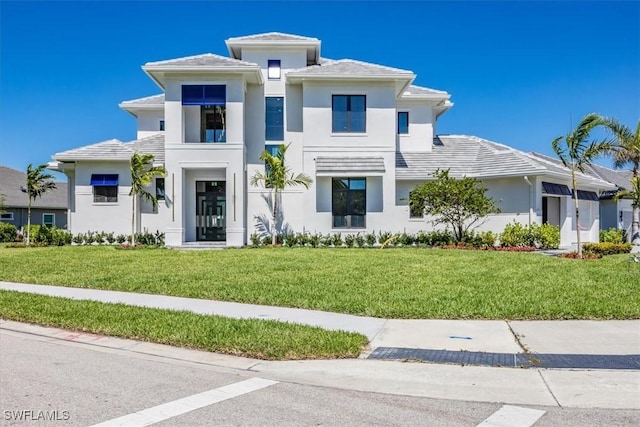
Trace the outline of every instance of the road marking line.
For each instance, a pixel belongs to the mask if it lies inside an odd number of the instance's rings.
[[[265,388],[278,383],[279,382],[258,378],[252,378],[247,380],[190,396],[150,408],[128,415],[100,423],[92,427],[114,427],[118,426],[139,427],[151,425],[185,413],[248,393]]]
[[[504,405],[504,406],[481,423],[476,427],[531,427],[546,411],[531,409],[508,405]]]

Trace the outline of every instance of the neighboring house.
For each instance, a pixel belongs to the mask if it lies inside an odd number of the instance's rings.
[[[0,221],[15,225],[18,230],[27,225],[27,215],[28,197],[25,191],[27,178],[26,173],[0,165],[0,193],[5,195],[4,206],[4,213],[0,213]],[[67,183],[57,182],[57,188],[32,201],[31,216],[31,224],[44,224],[61,228],[67,228]]]
[[[627,198],[622,198],[618,200],[613,200],[614,195],[619,191],[625,189],[629,189],[632,176],[632,172],[628,170],[614,170],[597,164],[593,164],[585,167],[585,172],[592,177],[606,181],[613,185],[616,188],[603,191],[599,194],[599,205],[600,229],[605,230],[612,228],[621,229],[626,231],[629,238],[631,233],[632,211],[632,201]],[[555,163],[561,166],[560,159],[549,157],[539,153],[530,153],[533,155]]]
[[[274,152],[279,144],[290,144],[286,160],[292,171],[309,174],[314,181],[310,189],[292,188],[283,191],[279,229],[325,233],[350,233],[378,231],[414,232],[433,228],[426,218],[411,216],[407,200],[412,187],[431,178],[435,169],[451,168],[451,175],[479,177],[489,188],[489,194],[498,200],[503,213],[490,216],[480,228],[500,232],[508,222],[550,222],[561,227],[562,246],[569,246],[576,240],[569,188],[570,175],[567,169],[503,145],[470,136],[436,136],[437,119],[453,105],[447,92],[413,85],[416,76],[413,72],[349,59],[333,60],[320,58],[321,43],[319,39],[279,33],[267,33],[225,40],[230,57],[207,54],[147,63],[142,68],[164,93],[120,103],[120,107],[137,118],[138,138],[131,142],[107,141],[55,154],[49,168],[67,173],[70,189],[70,222],[73,233],[100,230],[128,233],[131,222],[130,176],[127,162],[135,150],[150,153],[167,168],[167,177],[157,179],[152,188],[161,198],[157,211],[145,204],[138,222],[143,229],[165,231],[167,246],[178,246],[201,241],[217,241],[228,246],[241,246],[269,218],[268,191],[248,185],[251,175],[265,167],[258,157],[264,149]],[[598,241],[599,220],[597,192],[616,188],[604,180],[579,174],[579,187],[585,200],[581,226],[584,241]]]

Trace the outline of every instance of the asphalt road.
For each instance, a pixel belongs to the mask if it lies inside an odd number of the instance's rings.
[[[22,333],[0,331],[0,426],[86,426],[117,420],[128,426],[132,421],[131,414],[159,425],[174,426],[209,426],[226,425],[259,426],[377,425],[392,426],[476,426],[503,409],[503,404],[466,402],[332,389],[289,382],[275,382],[263,377],[256,379],[254,373],[135,353],[124,353],[94,346],[57,340],[53,340]],[[527,407],[542,412],[534,426],[634,426],[639,424],[640,412],[628,410],[571,409],[554,407]],[[42,421],[46,417],[53,417],[59,420]],[[528,410],[515,407],[516,412]]]

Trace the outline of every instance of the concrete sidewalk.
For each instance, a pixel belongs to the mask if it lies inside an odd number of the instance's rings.
[[[631,363],[626,369],[640,369],[640,320],[610,321],[505,321],[495,320],[391,320],[309,310],[145,294],[77,288],[0,282],[0,289],[76,299],[125,304],[144,307],[191,311],[199,314],[218,315],[234,318],[258,318],[303,324],[333,330],[343,330],[364,334],[370,341],[370,348],[361,356],[364,358],[384,352],[392,354],[388,349],[400,349],[402,354],[422,354],[405,351],[413,349],[456,352],[466,352],[468,357],[485,352],[500,355],[502,359],[521,354],[582,355],[596,355],[601,358],[607,356],[629,356]],[[399,358],[456,363],[456,359],[442,359],[442,353],[438,353],[436,359],[421,359],[417,357],[405,357]],[[577,364],[570,366],[570,359],[560,367],[584,368],[592,365]],[[615,365],[603,367],[615,369]]]

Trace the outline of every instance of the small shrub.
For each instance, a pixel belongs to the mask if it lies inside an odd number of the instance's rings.
[[[416,241],[417,240],[415,236],[411,234],[404,232],[398,236],[397,241],[400,245],[405,246],[412,246]]]
[[[313,248],[317,248],[319,246],[321,241],[322,235],[317,233],[315,233],[309,236],[309,243]]]
[[[561,258],[576,259],[580,259],[579,255],[578,255],[577,251],[572,251],[574,252],[565,253],[557,255]],[[603,256],[595,253],[583,253],[582,258],[583,259],[599,259]]]
[[[438,246],[449,245],[454,244],[455,240],[453,235],[447,230],[436,230],[428,233],[428,239],[430,242],[431,246]]]
[[[94,236],[95,241],[98,245],[102,245],[104,243],[105,239],[105,233],[103,232],[96,232]]]
[[[119,234],[118,236],[117,234],[116,241],[117,243],[121,244],[128,240],[129,240],[127,236],[123,234]]]
[[[417,234],[416,241],[419,247],[420,246],[431,246],[432,244],[430,236],[430,234],[423,231],[421,231]]]
[[[531,229],[532,236],[535,244],[538,248],[543,249],[555,249],[559,248],[560,244],[560,232],[559,228],[548,223],[542,225],[532,224]]]
[[[334,234],[331,238],[331,242],[334,247],[341,247],[343,243],[342,237],[340,233],[334,233]]]
[[[17,238],[18,233],[16,227],[12,224],[7,223],[3,222],[0,222],[0,242],[14,242]]]
[[[320,241],[320,242],[323,246],[328,247],[332,245],[333,240],[331,235],[329,234],[323,236],[321,236]]]
[[[84,240],[85,244],[90,245],[92,245],[95,241],[95,236],[94,232],[88,230],[84,237]]]
[[[309,240],[310,236],[309,234],[305,232],[306,233],[298,233],[297,239],[300,246],[303,247],[307,246],[309,244]]]
[[[626,231],[613,228],[609,228],[608,230],[600,230],[599,235],[599,242],[604,243],[610,243],[619,244],[627,242]]]
[[[284,245],[288,247],[293,247],[297,245],[298,243],[298,238],[296,234],[292,233],[293,234],[285,235],[284,238]]]
[[[625,253],[630,253],[632,247],[632,243],[617,243],[604,242],[600,243],[585,243],[583,246],[583,253],[588,254],[596,254],[601,256]]]
[[[51,240],[48,244],[55,246],[59,246],[70,245],[72,242],[72,234],[65,230],[59,229],[54,227],[50,230]]]
[[[355,241],[356,245],[360,248],[362,248],[365,246],[366,240],[364,236],[359,233],[356,234]]]
[[[500,235],[500,242],[501,246],[510,247],[529,246],[533,246],[533,242],[531,240],[529,230],[524,226],[520,222],[514,222],[506,225],[504,231]]]
[[[108,232],[110,233],[106,233],[105,238],[108,244],[113,244],[116,240],[116,239],[113,232]]]
[[[375,232],[371,232],[373,233],[367,233],[365,237],[366,242],[369,247],[374,247],[376,243],[377,239]]]
[[[355,243],[355,237],[353,234],[349,234],[344,237],[344,241],[345,245],[349,248],[353,248],[353,247]]]
[[[261,242],[263,246],[266,246],[271,245],[272,241],[272,237],[269,235],[264,235]]]
[[[392,237],[392,233],[388,232],[380,232],[378,236],[378,242],[381,246],[382,245],[386,242]]]
[[[73,243],[77,244],[78,245],[82,245],[84,242],[84,234],[82,233],[78,233],[77,235],[73,236],[73,240],[72,238]]]
[[[261,240],[260,236],[256,233],[254,233],[250,235],[251,246],[255,248],[258,248],[261,244]]]

